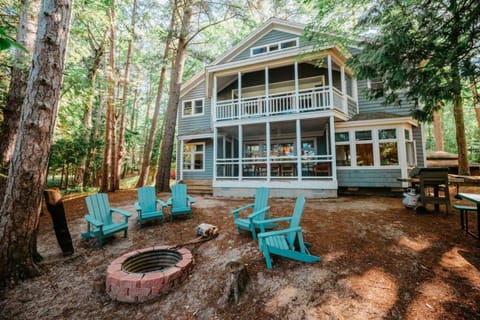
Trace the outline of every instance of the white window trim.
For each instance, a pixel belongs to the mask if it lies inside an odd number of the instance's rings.
[[[185,169],[184,166],[185,155],[188,154],[182,149],[182,160],[181,158],[182,165],[181,167],[184,172],[204,172],[205,170],[205,142],[198,142],[196,143],[184,143],[183,146],[190,145],[203,145],[202,152],[193,152],[189,153],[191,157],[191,168],[194,168],[192,169]],[[201,153],[202,155],[202,169],[195,169],[195,154],[199,154]]]
[[[406,158],[406,154],[402,155],[399,146],[400,142],[412,141],[415,143],[412,138],[410,140],[402,139],[399,131],[399,127],[393,126],[384,127],[362,128],[354,128],[347,130],[341,130],[334,132],[336,133],[349,132],[349,141],[335,142],[335,145],[350,145],[351,166],[345,166],[337,165],[337,167],[344,169],[396,169],[401,168],[401,158],[404,157]],[[394,165],[380,165],[379,144],[386,142],[396,142],[397,144],[398,159],[399,163]],[[373,155],[374,159],[373,165],[369,166],[357,166],[356,149],[356,144],[373,144]],[[378,132],[380,130],[384,130],[387,129],[396,129],[396,139],[379,139]],[[355,134],[358,131],[372,131],[372,140],[366,140],[356,141]],[[401,130],[403,130],[402,126]]]
[[[270,53],[271,52],[277,52],[294,48],[298,48],[299,46],[299,38],[291,38],[293,39],[281,40],[283,41],[274,42],[263,45],[250,48],[250,55],[251,57],[265,55]],[[290,47],[281,49],[281,44],[283,43],[292,42],[290,41],[294,41],[296,42],[295,46]],[[266,52],[254,54],[254,50],[266,47]],[[278,45],[278,49],[273,51],[270,51],[270,47],[274,45]]]
[[[198,98],[200,99],[196,99],[184,100],[182,103],[182,118],[186,118],[199,116],[203,116],[205,111],[205,103],[204,98]],[[190,115],[185,115],[185,103],[188,103],[186,102],[191,102],[192,104],[192,114]],[[202,113],[195,113],[195,102],[198,101],[202,101]]]

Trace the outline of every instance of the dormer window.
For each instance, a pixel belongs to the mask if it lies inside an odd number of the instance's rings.
[[[254,56],[268,53],[295,47],[299,46],[298,38],[294,38],[296,39],[291,39],[273,43],[268,44],[251,48],[251,56]]]

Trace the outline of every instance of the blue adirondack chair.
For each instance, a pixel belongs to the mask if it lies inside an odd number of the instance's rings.
[[[192,206],[196,200],[187,194],[187,184],[176,184],[172,186],[172,196],[167,200],[167,204],[170,208],[170,221],[173,221],[173,217],[179,215],[189,215],[190,218],[192,218]]]
[[[241,230],[247,230],[251,232],[253,239],[257,240],[256,233],[256,227],[255,222],[257,221],[264,220],[266,215],[268,216],[270,207],[268,205],[269,189],[265,187],[261,187],[256,189],[255,197],[254,202],[231,211],[234,217],[234,222],[237,227],[238,234],[241,234]],[[239,217],[240,212],[245,211],[251,209],[251,213],[245,218]],[[264,225],[265,228],[273,228],[277,226],[273,224]]]
[[[81,234],[82,238],[88,238],[97,237],[99,247],[103,247],[103,239],[109,237],[118,232],[124,231],[124,237],[127,237],[128,219],[131,215],[130,213],[120,209],[112,208],[110,206],[107,194],[103,193],[98,193],[87,197],[85,199],[88,211],[88,213],[85,217],[87,224],[87,232]],[[114,212],[124,216],[124,222],[116,222],[112,220],[112,213]]]
[[[138,200],[134,205],[135,210],[138,212],[137,218],[137,222],[141,225],[146,221],[153,220],[160,220],[163,224],[164,217],[164,213],[163,209],[168,205],[162,201],[156,198],[156,194],[154,186],[145,186],[137,189]]]
[[[320,257],[315,256],[310,254],[304,241],[301,227],[299,226],[305,204],[305,200],[304,196],[299,196],[297,199],[292,217],[284,217],[261,221],[256,222],[260,227],[261,231],[258,235],[259,239],[259,246],[264,255],[268,270],[272,268],[271,258],[270,255],[273,254],[300,261],[310,263],[320,261]],[[265,224],[281,221],[289,221],[290,225],[287,229],[265,232]]]

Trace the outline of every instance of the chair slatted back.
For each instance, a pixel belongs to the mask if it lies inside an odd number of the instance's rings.
[[[142,187],[137,190],[139,207],[140,206],[141,207],[143,212],[153,212],[157,211],[156,200],[156,194],[155,187],[151,186],[145,186],[143,187]]]
[[[301,217],[302,217],[305,205],[305,199],[303,195],[301,195],[297,198],[292,217],[292,219],[290,222],[290,228],[298,227],[300,225]],[[290,233],[287,239],[290,244],[293,245],[296,235],[295,233]]]
[[[110,212],[110,206],[107,194],[103,193],[94,194],[89,196],[85,199],[87,207],[89,214],[99,221],[106,225],[112,224],[112,218]]]
[[[269,188],[263,187],[261,187],[256,189],[254,204],[253,211],[255,212],[264,208],[268,206]]]
[[[185,184],[176,184],[172,186],[172,208],[182,208],[187,207],[187,185]]]

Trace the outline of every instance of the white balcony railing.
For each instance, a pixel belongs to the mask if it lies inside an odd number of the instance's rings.
[[[245,98],[219,101],[216,104],[216,111],[215,115],[217,121],[274,115],[297,112],[327,110],[337,108],[345,112],[342,101],[344,97],[340,91],[329,86],[299,90],[297,96],[294,90],[280,93],[270,94],[267,98],[265,95]]]

